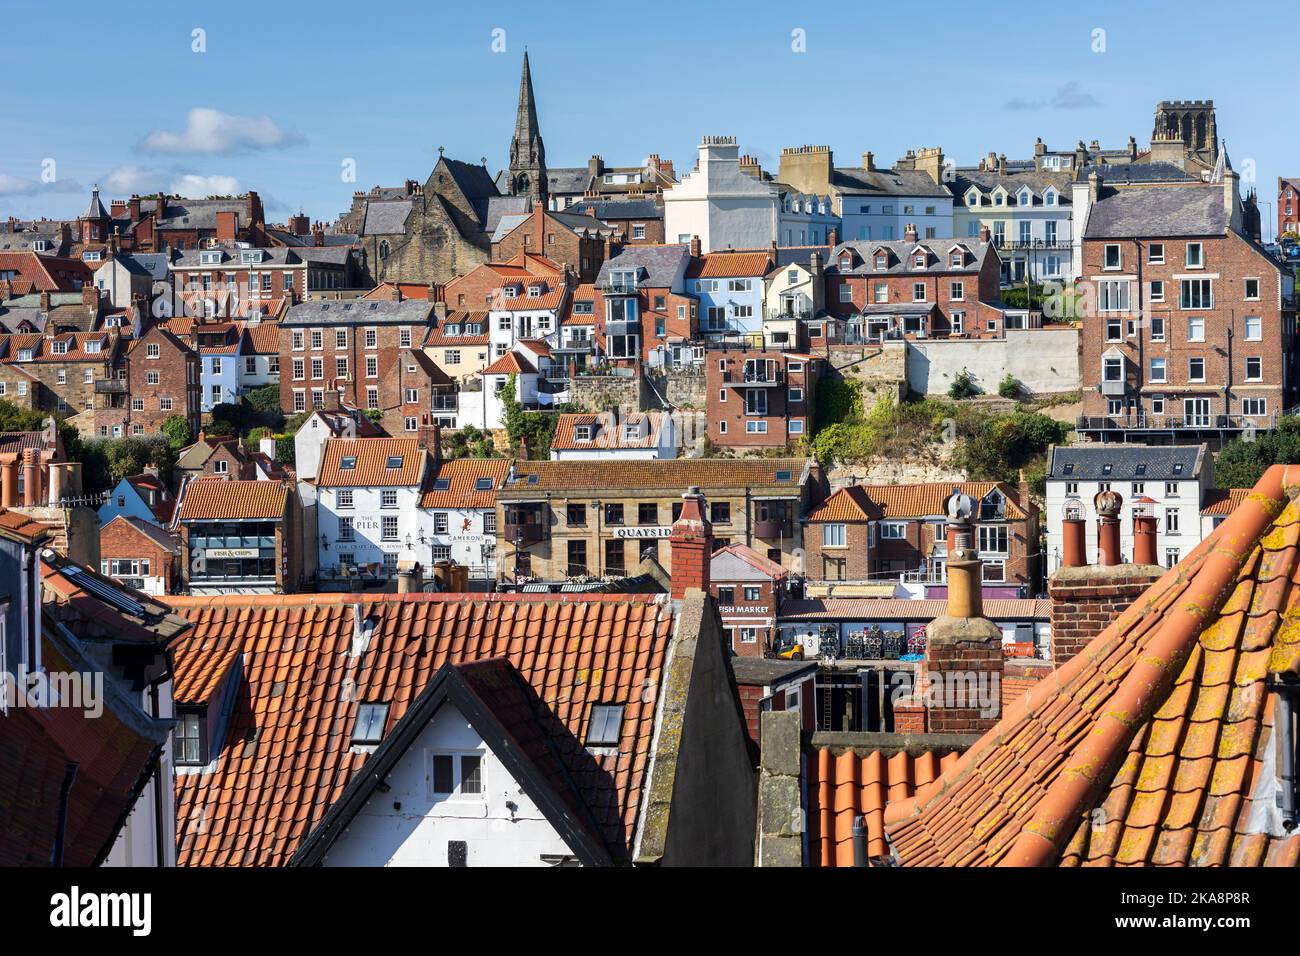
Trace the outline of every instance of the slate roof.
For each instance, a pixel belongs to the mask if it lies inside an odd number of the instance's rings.
[[[158,217],[157,228],[170,230],[216,229],[217,212],[235,212],[240,226],[247,226],[248,203],[246,198],[209,200],[205,199],[190,199],[172,196],[166,198],[166,207],[162,215]],[[142,214],[146,211],[142,203]]]
[[[951,194],[945,186],[935,183],[926,172],[911,170],[881,169],[870,171],[859,168],[834,168],[830,184],[839,192],[856,198],[876,195],[889,196],[910,196],[944,198],[951,198]]]
[[[895,860],[903,865],[1087,865],[1296,866],[1300,861],[1300,832],[1285,830],[1276,803],[1280,787],[1275,766],[1275,700],[1267,682],[1300,678],[1300,585],[1300,502],[1293,498],[1300,475],[1295,466],[1270,466],[1240,507],[1078,654],[1004,708],[1002,719],[933,783],[886,811],[886,831]]]
[[[317,301],[300,303],[291,307],[280,322],[285,327],[321,326],[345,324],[352,325],[388,324],[421,326],[426,324],[434,304],[427,300],[405,300],[400,302],[380,300],[358,300],[354,301]]]
[[[383,201],[366,200],[360,231],[362,236],[379,235],[400,235],[405,233],[406,223],[413,207],[413,201],[408,199]]]
[[[281,865],[288,862],[372,755],[355,752],[350,739],[360,700],[389,703],[386,733],[391,734],[443,665],[500,659],[507,661],[526,683],[533,716],[574,782],[602,840],[616,860],[630,857],[654,734],[656,697],[644,688],[658,686],[678,614],[669,602],[649,596],[551,596],[430,594],[384,595],[304,594],[169,599],[196,627],[174,652],[181,686],[204,684],[203,672],[229,664],[232,643],[245,655],[239,699],[212,772],[177,777],[179,861],[182,865]],[[624,709],[619,745],[612,751],[588,751],[582,744],[593,702],[621,704]],[[371,636],[357,654],[359,626],[369,623]]]
[[[731,664],[736,683],[740,685],[769,685],[774,683],[788,681],[806,674],[814,674],[819,668],[817,661],[798,661],[770,658],[736,656],[731,658]]]
[[[1106,183],[1195,182],[1201,182],[1200,178],[1169,162],[1157,161],[1148,163],[1095,164],[1085,165],[1078,173],[1078,180],[1085,181],[1094,170]]]
[[[1224,188],[1222,184],[1201,184],[1136,186],[1113,189],[1103,183],[1098,199],[1090,210],[1084,239],[1148,237],[1169,238],[1223,235],[1228,228],[1224,206]]]
[[[652,288],[670,288],[677,276],[684,274],[685,267],[690,257],[689,245],[683,244],[666,244],[662,245],[627,246],[617,255],[602,263],[597,279],[597,285],[608,281],[611,270],[638,270],[639,285]],[[644,278],[640,271],[644,269]]]
[[[905,240],[855,240],[841,243],[834,248],[826,260],[826,271],[831,274],[843,275],[964,274],[978,275],[986,256],[998,254],[992,243],[968,237],[962,238]],[[951,266],[949,253],[955,245],[966,251],[961,266]],[[913,252],[918,248],[929,250],[925,267],[918,268],[913,261]],[[875,252],[883,249],[888,255],[886,269],[876,269]],[[839,261],[846,250],[853,255],[852,267],[845,271]]]
[[[158,546],[169,552],[176,554],[180,554],[181,544],[180,537],[168,531],[158,525],[135,516],[117,515],[104,528],[106,529],[114,523],[119,521],[123,522]]]
[[[1057,195],[1056,206],[1069,206],[1071,202],[1071,177],[1069,173],[1033,170],[1018,170],[1000,174],[995,171],[986,171],[975,169],[957,169],[951,188],[956,201],[963,204],[965,196],[972,186],[978,189],[987,198],[1000,184],[1009,194],[1008,206],[999,208],[1028,208],[1019,206],[1018,195],[1024,187],[1028,186],[1033,195],[1032,208],[1056,208],[1043,205],[1043,195],[1049,187],[1054,187]],[[991,201],[982,203],[978,208],[987,208],[992,205]]]
[[[600,199],[590,198],[575,202],[571,209],[577,211],[584,212],[590,207],[593,211],[593,215],[598,219],[606,221],[613,219],[642,219],[647,220],[662,219],[664,215],[663,206],[652,199]]]
[[[1049,452],[1046,475],[1047,480],[1092,481],[1151,481],[1196,480],[1206,459],[1206,445],[1154,446],[1115,443],[1054,446]]]

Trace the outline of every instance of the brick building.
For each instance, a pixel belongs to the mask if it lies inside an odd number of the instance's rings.
[[[821,491],[820,474],[810,459],[749,458],[745,459],[683,459],[648,461],[518,461],[497,495],[497,566],[499,579],[539,578],[550,581],[582,576],[621,577],[631,573],[648,553],[671,574],[673,557],[663,542],[680,513],[682,489],[697,485],[706,497],[715,545],[743,544],[784,567],[794,567],[800,542],[798,518]]]
[[[591,299],[574,297],[574,311],[590,300],[597,348],[614,365],[628,366],[644,360],[677,364],[689,360],[689,344],[699,336],[699,298],[687,291],[686,273],[692,262],[692,246],[684,243],[658,246],[629,246],[603,264],[596,281],[591,287]]]
[[[180,562],[181,543],[179,537],[157,525],[138,517],[118,515],[100,529],[100,573],[138,590],[156,596],[174,593],[181,583]]]
[[[788,448],[811,432],[814,413],[814,394],[821,360],[813,355],[741,346],[710,346],[705,353],[704,369],[708,400],[707,436],[716,446],[735,449]]]
[[[841,488],[807,516],[804,529],[805,573],[809,580],[860,581],[903,578],[938,585],[945,583],[948,546],[943,502],[956,488],[976,500],[974,540],[982,565],[983,584],[1019,586],[1031,594],[1037,592],[1039,576],[1039,510],[1029,499],[1027,484],[1017,489],[999,481],[900,485],[858,485]]]
[[[780,610],[789,571],[781,565],[744,544],[734,543],[714,551],[711,558],[709,588],[715,599],[729,646],[736,655],[746,657],[762,657],[771,654],[776,635],[776,620]]]
[[[1294,236],[1300,234],[1300,179],[1279,177],[1278,182],[1277,209],[1277,238],[1289,232]]]
[[[492,261],[508,260],[524,253],[542,255],[572,272],[584,283],[594,280],[604,260],[617,252],[619,247],[615,228],[593,217],[576,211],[552,212],[537,206],[529,213],[502,216],[492,237]]]
[[[265,229],[265,214],[259,195],[252,190],[245,195],[226,199],[191,199],[159,193],[155,196],[132,195],[129,200],[112,200],[106,216],[101,205],[78,220],[81,245],[93,245],[112,241],[123,252],[158,252],[170,249],[176,250],[195,249],[205,240],[241,241],[256,245],[268,245]]]
[[[121,428],[121,434],[156,434],[168,417],[181,416],[189,422],[192,435],[198,431],[201,417],[200,362],[198,355],[176,336],[159,326],[151,326],[140,338],[126,342],[125,361],[118,365],[112,380],[97,384],[96,433],[115,434],[114,428]]]
[[[116,331],[82,332],[59,332],[52,327],[46,334],[35,333],[0,336],[0,362],[11,367],[12,372],[5,377],[7,392],[11,383],[21,398],[25,381],[35,396],[32,407],[78,417],[76,424],[84,430],[92,430],[98,396],[104,387],[111,387],[123,370],[121,361],[126,345]]]
[[[429,324],[432,302],[418,300],[396,301],[359,300],[303,303],[290,308],[279,326],[281,408],[290,414],[316,407],[326,407],[326,392],[337,394],[339,403],[363,409],[398,410],[402,404],[404,382],[399,367],[402,350],[420,347]]]
[[[1001,259],[985,228],[978,237],[918,240],[915,227],[910,225],[903,240],[846,242],[833,247],[826,266],[825,308],[831,315],[845,322],[854,335],[870,338],[1001,337],[1005,328],[1000,296]],[[815,322],[809,333],[816,338],[818,330]]]
[[[487,309],[494,292],[511,281],[527,283],[532,279],[540,278],[559,283],[562,279],[565,270],[560,263],[540,254],[523,252],[502,260],[485,262],[452,279],[436,290],[436,299],[445,303],[447,310],[473,312]]]
[[[1245,234],[1236,174],[1227,169],[1221,183],[1110,187],[1096,174],[1087,180],[1088,211],[1082,246],[1082,281],[1093,298],[1083,317],[1081,368],[1085,388],[1080,432],[1099,440],[1222,441],[1250,427],[1269,428],[1298,400],[1297,373],[1292,354],[1295,343],[1294,276]]]

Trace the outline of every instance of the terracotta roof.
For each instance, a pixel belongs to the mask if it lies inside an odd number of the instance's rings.
[[[1273,465],[1231,516],[1077,655],[1006,708],[1002,720],[935,782],[886,812],[886,828],[894,853],[903,865],[1292,865],[1300,861],[1300,833],[1286,832],[1275,809],[1274,696],[1267,686],[1269,678],[1300,676],[1300,643],[1294,623],[1300,613],[1300,505],[1289,497],[1300,474],[1294,466]]]
[[[246,324],[244,330],[246,338],[246,352],[260,354],[279,355],[279,328],[278,323],[263,321],[256,324]]]
[[[1007,498],[1006,516],[1010,519],[1022,519],[1027,515],[1017,502],[1018,491],[1004,482],[936,482],[908,484],[848,486],[833,495],[818,509],[809,515],[808,521],[841,521],[900,518],[922,518],[944,515],[944,501],[955,488],[981,502],[995,487]]]
[[[0,806],[4,807],[5,839],[0,840],[0,866],[50,866],[58,822],[61,790],[69,763],[78,767],[68,795],[63,864],[72,867],[97,866],[110,851],[167,736],[167,726],[127,710],[125,694],[105,694],[103,712],[93,717],[80,707],[10,708],[0,738]],[[94,668],[47,626],[42,637],[42,662],[51,673],[74,672]]]
[[[867,495],[865,486],[855,485],[842,488],[835,492],[824,502],[809,514],[807,520],[839,522],[876,520],[880,517],[880,510]]]
[[[764,276],[772,264],[768,251],[748,251],[746,252],[717,252],[709,253],[693,258],[687,268],[686,277],[691,279],[700,278],[755,277]]]
[[[182,522],[192,520],[271,519],[283,518],[288,487],[277,481],[239,480],[213,479],[190,481],[183,491],[177,519]]]
[[[420,484],[424,473],[426,453],[417,439],[373,438],[336,438],[327,440],[321,460],[317,481],[319,487],[386,487],[415,486]],[[355,459],[355,466],[345,470],[342,466],[345,459]],[[389,459],[400,459],[396,467],[389,468]]]
[[[554,310],[563,302],[567,290],[562,286],[543,293],[537,296],[531,296],[524,294],[506,298],[501,289],[494,290],[491,308],[498,311]]]
[[[874,597],[831,597],[825,598],[790,600],[783,603],[780,614],[781,620],[820,620],[843,619],[876,620],[930,620],[947,612],[947,599],[878,598]],[[1050,615],[1050,601],[1046,599],[987,598],[982,601],[984,616],[995,621],[1018,620],[1048,620]]]
[[[807,756],[807,777],[808,854],[812,865],[823,867],[853,867],[852,823],[855,816],[863,816],[867,829],[867,853],[869,858],[885,857],[889,851],[884,838],[885,807],[905,800],[954,765],[960,756],[956,751],[940,756],[931,750],[914,755],[901,751],[889,755],[880,750],[858,753],[849,749],[835,755],[829,747],[819,747]]]
[[[504,481],[509,465],[508,459],[487,459],[464,458],[445,461],[436,469],[430,469],[421,500],[421,508],[491,509],[495,507],[498,489]],[[490,490],[476,490],[476,484],[480,479],[490,480],[492,484]],[[448,484],[445,489],[436,486],[444,478]]]
[[[550,446],[551,450],[626,449],[654,448],[658,446],[665,413],[654,411],[628,413],[620,417],[608,414],[563,413],[557,416],[555,431]],[[649,421],[644,435],[630,440],[625,437],[624,426],[639,423]],[[592,440],[577,442],[574,427],[578,425],[595,425]]]
[[[658,687],[676,615],[663,599],[637,595],[564,596],[563,600],[515,595],[414,594],[377,596],[359,603],[355,594],[170,598],[196,628],[174,652],[182,689],[203,685],[209,672],[229,667],[231,644],[245,654],[241,696],[212,771],[177,777],[179,861],[182,865],[280,865],[288,862],[370,756],[352,751],[351,733],[360,701],[388,702],[387,732],[391,732],[444,663],[462,664],[499,658],[509,661],[530,687],[535,719],[543,726],[615,859],[630,857],[654,730],[656,696],[644,689]],[[589,751],[581,745],[594,702],[624,705],[620,742],[615,753]],[[361,654],[355,654],[357,619],[373,623],[372,636]]]
[[[32,543],[38,542],[52,533],[53,529],[48,525],[32,519],[20,512],[0,509],[0,535],[12,539],[17,539]]]
[[[504,374],[535,373],[537,370],[527,358],[511,350],[483,369],[483,374]]]
[[[601,489],[671,489],[683,494],[690,485],[699,485],[707,494],[710,489],[747,487],[796,495],[801,487],[801,477],[809,462],[805,459],[748,458],[744,459],[690,459],[611,461],[516,461],[516,480],[504,490],[522,492],[560,488]],[[778,473],[789,473],[789,478],[778,479]]]
[[[1201,511],[1202,515],[1231,515],[1245,500],[1251,489],[1237,488],[1231,489],[1211,489],[1207,491],[1203,500]]]

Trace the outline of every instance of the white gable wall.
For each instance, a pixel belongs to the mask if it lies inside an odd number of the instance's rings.
[[[445,702],[387,777],[388,793],[375,792],[321,862],[328,866],[447,866],[449,841],[466,841],[468,866],[543,866],[542,854],[570,856],[572,851],[457,708]],[[432,791],[432,756],[436,752],[477,752],[484,755],[483,770],[484,793],[477,798],[434,798]]]

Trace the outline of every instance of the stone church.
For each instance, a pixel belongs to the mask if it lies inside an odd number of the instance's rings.
[[[534,202],[544,206],[547,194],[547,173],[527,52],[522,67],[516,125],[510,148],[509,167],[498,179],[509,188],[503,193],[486,167],[486,157],[476,164],[451,159],[442,155],[424,183],[409,179],[402,187],[378,187],[354,194],[351,208],[338,219],[337,231],[359,236],[373,281],[423,285],[445,282],[489,260],[492,247],[491,237],[503,217],[530,213]]]

